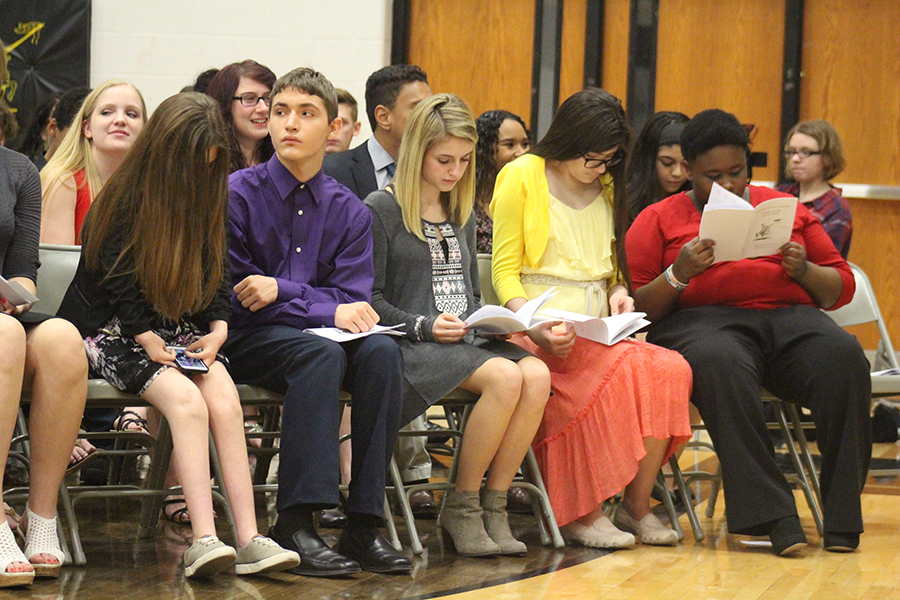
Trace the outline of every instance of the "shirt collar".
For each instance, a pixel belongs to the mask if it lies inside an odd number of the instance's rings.
[[[389,165],[395,162],[384,148],[380,144],[373,135],[367,140],[367,147],[374,167],[377,172],[385,168]]]
[[[309,188],[314,201],[318,202],[317,198],[320,196],[325,177],[321,169],[309,180],[305,182],[299,181],[281,162],[275,153],[266,164],[267,171],[278,193],[282,200],[286,200],[296,189],[299,185],[304,185]]]

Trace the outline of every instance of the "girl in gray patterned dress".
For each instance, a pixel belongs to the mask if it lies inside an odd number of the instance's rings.
[[[405,324],[406,337],[398,339],[405,363],[404,415],[409,420],[458,386],[480,396],[466,426],[455,489],[446,494],[439,523],[449,533],[460,555],[523,554],[527,548],[510,533],[506,511],[507,491],[537,429],[549,394],[549,371],[542,362],[505,340],[474,337],[463,319],[480,306],[473,216],[475,123],[471,111],[456,95],[440,94],[420,102],[409,118],[401,147],[394,191],[373,192],[366,200],[373,214],[375,276],[372,305],[385,325]],[[479,496],[482,480],[487,471],[486,487]]]
[[[83,253],[77,271],[59,312],[74,322],[84,336],[92,369],[120,389],[141,395],[165,416],[170,426],[184,497],[189,510],[194,543],[184,554],[185,576],[207,577],[234,564],[237,575],[290,568],[299,564],[299,556],[258,534],[239,397],[232,381],[217,353],[227,337],[230,302],[226,233],[228,150],[221,113],[213,100],[205,95],[193,93],[174,95],[161,103],[133,148],[96,199],[85,222]],[[207,441],[211,430],[220,460],[224,485],[234,515],[238,552],[217,539],[213,517]],[[205,374],[176,368],[176,345],[186,346],[186,355],[207,366]]]
[[[0,449],[0,479],[4,471],[23,387],[32,391],[29,420],[31,444],[29,494],[25,512],[20,523],[15,511],[5,506],[6,518],[0,518],[0,587],[29,585],[35,577],[58,577],[64,556],[57,535],[56,507],[58,491],[77,432],[87,393],[87,365],[77,330],[64,320],[43,318],[28,312],[32,304],[17,305],[0,296]],[[36,169],[25,156],[0,146],[0,272],[7,280],[16,282],[33,294],[39,262],[38,243],[40,224],[40,183]],[[16,544],[12,528],[27,529],[24,554]],[[4,80],[6,72],[6,53],[0,42],[0,81]]]

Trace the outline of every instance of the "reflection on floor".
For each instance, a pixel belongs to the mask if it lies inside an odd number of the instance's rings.
[[[221,575],[207,582],[186,582],[179,561],[189,541],[189,529],[168,523],[161,525],[154,539],[140,540],[135,536],[139,505],[135,502],[87,501],[79,505],[78,513],[88,559],[86,568],[65,567],[61,580],[42,581],[23,591],[0,591],[0,598],[78,598],[88,600],[183,598],[219,600],[241,599],[354,598],[430,598],[451,595],[469,600],[517,598],[767,598],[900,598],[900,497],[900,480],[894,477],[870,478],[863,499],[867,530],[858,553],[841,555],[824,552],[801,494],[795,493],[810,546],[802,559],[775,558],[767,548],[746,544],[759,540],[727,534],[721,495],[712,519],[703,515],[709,484],[696,485],[694,492],[701,503],[697,511],[707,539],[695,543],[686,517],[679,520],[688,538],[675,548],[642,547],[611,553],[575,547],[559,551],[540,546],[537,529],[529,516],[513,515],[514,532],[530,546],[526,558],[459,559],[432,522],[419,521],[425,554],[414,559],[415,569],[411,576],[382,576],[365,573],[341,580],[303,578],[287,574],[250,578]],[[706,451],[688,451],[682,458],[681,465],[715,470],[715,459]],[[900,455],[898,445],[877,445],[875,457],[895,463]],[[336,542],[338,531],[324,530],[328,542]],[[264,529],[268,516],[260,509],[260,527]],[[406,541],[404,528],[400,528],[401,541]]]

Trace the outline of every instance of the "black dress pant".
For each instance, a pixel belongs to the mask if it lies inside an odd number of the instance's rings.
[[[383,517],[386,469],[400,426],[402,359],[398,345],[386,335],[375,335],[341,344],[290,327],[270,326],[231,330],[223,351],[230,359],[230,371],[236,382],[258,385],[284,394],[277,503],[278,511],[301,504],[322,507],[337,506],[339,499],[339,428],[341,417],[339,394],[344,387],[352,396],[351,426],[352,463],[347,512]]]
[[[822,457],[821,480],[825,532],[863,532],[860,498],[871,454],[870,400],[871,388],[868,363],[858,342],[817,308],[802,306],[765,310],[713,306],[678,310],[655,325],[648,334],[648,341],[680,352],[691,366],[693,374],[692,402],[696,405],[708,429],[721,464],[729,532],[758,535],[767,533],[766,523],[797,513],[792,492],[776,464],[773,446],[765,422],[761,398],[762,386],[781,399],[809,408],[816,427],[816,440]]]

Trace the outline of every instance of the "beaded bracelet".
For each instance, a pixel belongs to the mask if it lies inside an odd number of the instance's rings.
[[[683,292],[688,286],[688,284],[680,282],[675,276],[673,270],[673,265],[670,265],[665,271],[665,277],[668,283],[675,289],[680,292]]]
[[[415,341],[424,341],[424,338],[422,330],[422,326],[427,317],[421,315],[417,317],[414,326],[414,330],[413,334]]]

